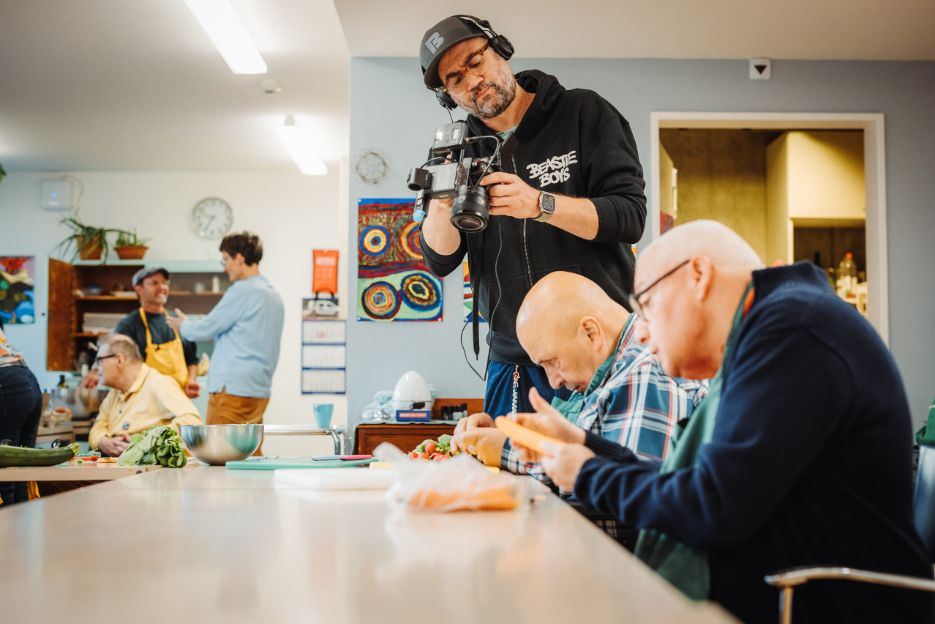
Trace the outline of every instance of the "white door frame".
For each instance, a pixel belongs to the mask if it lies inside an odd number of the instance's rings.
[[[886,210],[884,114],[878,113],[839,114],[810,113],[651,112],[650,187],[650,203],[651,241],[660,236],[659,201],[660,176],[659,165],[659,137],[661,128],[748,129],[807,130],[851,129],[864,131],[864,148],[866,205],[867,279],[872,285],[868,293],[868,317],[886,344],[889,344],[889,335]]]

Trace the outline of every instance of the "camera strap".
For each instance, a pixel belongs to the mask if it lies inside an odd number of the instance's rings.
[[[475,278],[479,284],[482,269],[481,262],[483,255],[483,251],[480,254],[472,253],[472,246],[468,240],[468,263],[471,280],[470,288],[474,289]],[[473,349],[475,356],[475,360],[479,358],[480,345],[479,340],[479,296],[476,291],[474,294],[474,303],[472,313],[472,331]]]

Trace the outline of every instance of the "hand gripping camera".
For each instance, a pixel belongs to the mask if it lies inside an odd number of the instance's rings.
[[[487,228],[489,213],[489,199],[487,189],[479,184],[480,180],[490,172],[500,171],[500,149],[503,141],[496,135],[469,137],[466,121],[458,121],[440,127],[436,130],[434,142],[427,161],[421,166],[411,169],[407,182],[409,189],[418,192],[414,214],[415,221],[421,221],[425,214],[425,201],[454,197],[450,220],[455,227],[464,232],[476,232]],[[490,156],[475,156],[469,153],[468,147],[480,143],[490,144],[494,146]]]

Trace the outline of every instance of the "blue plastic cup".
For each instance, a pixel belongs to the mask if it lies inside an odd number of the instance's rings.
[[[333,404],[329,403],[313,404],[313,410],[316,426],[321,429],[328,429],[331,427],[331,423],[333,412]]]

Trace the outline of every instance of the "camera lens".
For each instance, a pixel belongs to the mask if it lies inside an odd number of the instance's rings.
[[[489,203],[486,187],[478,186],[473,189],[457,196],[452,205],[451,223],[458,229],[465,232],[475,232],[483,230],[487,227],[489,213],[488,209]]]

